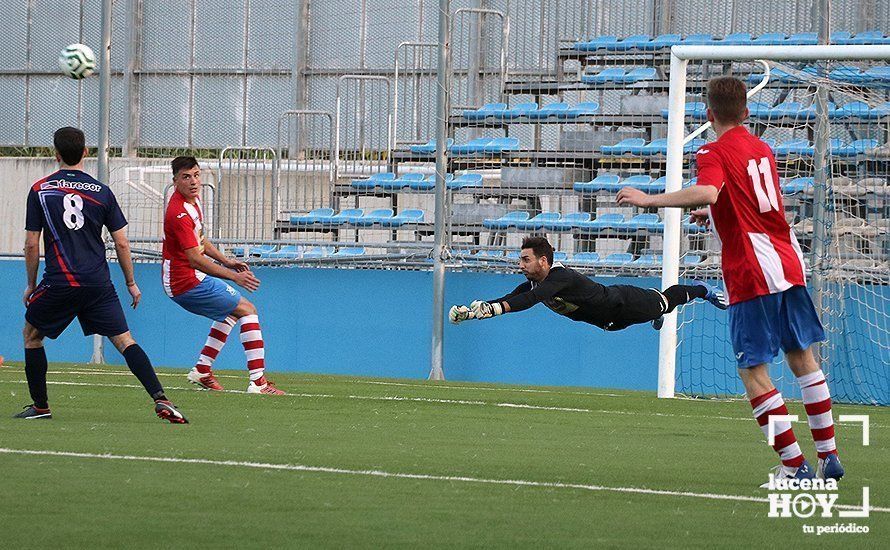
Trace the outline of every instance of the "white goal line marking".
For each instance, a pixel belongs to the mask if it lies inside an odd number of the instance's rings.
[[[566,489],[679,497],[684,497],[741,502],[769,503],[769,498],[737,495],[651,489],[632,487],[613,487],[589,484],[522,480],[480,478],[465,476],[456,476],[391,472],[379,470],[354,470],[350,469],[292,464],[265,463],[259,462],[163,457],[87,453],[75,452],[0,448],[0,453],[4,454],[129,461],[205,465],[319,473],[429,481],[439,481],[526,487]],[[836,505],[835,508],[842,509],[861,510],[861,506],[843,505]],[[869,510],[875,512],[890,512],[890,508],[870,507]]]
[[[435,398],[392,396],[373,396],[343,395],[308,393],[288,393],[275,398],[332,398],[373,401],[414,402],[497,407],[502,408],[523,409],[545,411],[570,412],[636,416],[650,416],[668,418],[708,419],[750,422],[752,419],[748,417],[735,417],[712,415],[692,415],[669,413],[611,410],[546,406],[504,402],[492,402],[473,400],[439,399]],[[113,388],[144,389],[141,385],[131,384],[121,384],[63,381],[47,381],[47,385],[75,386]],[[201,392],[207,391],[200,388],[167,386],[166,390]],[[27,384],[27,380],[0,380],[0,384]],[[218,393],[241,394],[248,394],[242,390],[225,390]],[[887,427],[880,424],[872,424],[873,427],[882,428]],[[862,423],[849,422],[853,427]],[[849,424],[838,420],[838,424]]]

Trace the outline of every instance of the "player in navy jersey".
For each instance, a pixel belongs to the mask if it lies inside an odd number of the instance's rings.
[[[24,299],[26,308],[24,334],[26,373],[32,403],[15,417],[26,419],[51,419],[46,386],[47,360],[43,345],[43,337],[57,338],[77,316],[84,335],[97,334],[108,337],[125,359],[129,367],[155,402],[155,412],[159,417],[172,423],[187,423],[185,417],[169,402],[146,354],[131,336],[119,299],[111,282],[102,235],[103,226],[110,231],[131,298],[131,306],[136,309],[142,296],[136,283],[126,232],[127,222],[110,188],[83,172],[83,158],[86,153],[84,133],[79,129],[67,127],[54,132],[54,145],[60,170],[36,182],[30,190],[27,201],[25,255],[27,283]],[[44,240],[45,262],[44,278],[37,286],[41,232]]]
[[[745,128],[744,122],[748,115],[745,83],[733,77],[721,77],[710,80],[707,87],[708,117],[718,139],[701,147],[696,154],[698,174],[696,186],[667,194],[649,195],[631,188],[622,189],[617,196],[619,204],[649,208],[709,206],[691,213],[701,223],[709,222],[722,244],[722,270],[728,293],[730,331],[739,373],[757,420],[766,436],[770,417],[788,415],[783,398],[771,381],[768,366],[782,349],[789,367],[797,378],[818,457],[817,476],[838,480],[844,475],[836,446],[830,394],[825,376],[810,346],[825,339],[823,327],[805,286],[805,269],[801,248],[785,217],[776,162],[769,146]],[[814,478],[814,472],[805,459],[789,421],[774,419],[774,447],[782,463],[776,467],[776,478]]]

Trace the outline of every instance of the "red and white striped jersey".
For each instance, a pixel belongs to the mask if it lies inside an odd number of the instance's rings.
[[[177,296],[190,290],[196,286],[205,278],[205,274],[192,268],[185,253],[187,249],[199,247],[199,253],[204,254],[203,216],[199,199],[192,205],[178,191],[174,191],[168,203],[164,221],[164,231],[162,276],[165,292],[170,297]]]
[[[722,245],[722,269],[730,305],[760,296],[777,293],[798,285],[805,285],[803,256],[798,242],[785,217],[775,159],[768,145],[752,134],[742,125],[726,132],[716,141],[705,145],[697,151],[696,158],[698,169],[697,184],[716,187],[720,191],[717,201],[710,208],[711,223]]]

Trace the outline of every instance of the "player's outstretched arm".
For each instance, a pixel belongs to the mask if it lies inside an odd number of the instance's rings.
[[[135,281],[134,269],[131,256],[130,245],[126,233],[126,226],[111,233],[114,244],[119,265],[124,276],[127,289],[131,297],[131,307],[135,309],[138,305],[141,299],[141,292]]]
[[[212,276],[229,280],[234,282],[243,288],[251,292],[255,291],[259,288],[260,282],[252,272],[248,270],[238,272],[213,262],[200,252],[199,247],[192,247],[184,251],[188,259],[190,267]]]
[[[39,266],[40,231],[26,231],[24,250],[27,282],[27,286],[23,298],[23,303],[27,306],[30,297],[36,287],[36,283]]]
[[[628,187],[621,189],[617,196],[617,203],[622,206],[634,206],[646,208],[671,207],[692,207],[715,204],[720,190],[710,185],[697,185],[669,193],[657,194],[648,194],[640,190]]]

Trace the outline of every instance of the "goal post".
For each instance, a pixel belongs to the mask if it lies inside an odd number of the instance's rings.
[[[758,123],[759,132],[776,130],[776,135],[795,137],[802,131],[819,138],[817,119],[828,124],[824,92],[819,100],[817,90],[828,88],[839,97],[862,99],[861,103],[873,107],[888,101],[887,91],[890,81],[884,84],[854,83],[838,84],[827,76],[835,63],[858,64],[890,60],[890,45],[742,46],[703,46],[674,46],[671,50],[669,83],[666,176],[666,192],[681,190],[684,179],[684,144],[693,136],[686,136],[686,104],[690,89],[687,72],[692,64],[701,64],[701,73],[695,88],[700,91],[707,77],[719,76],[705,62],[722,64],[725,68],[740,64],[760,63],[767,67],[782,67],[780,83],[766,91],[774,94],[776,103],[798,98],[793,94],[806,95],[813,110],[796,127],[794,121],[772,124],[770,117]],[[841,286],[873,284],[879,289],[870,294],[864,307],[877,333],[870,337],[876,370],[887,369],[888,349],[886,317],[888,311],[887,270],[876,269],[869,273],[870,283],[861,281],[860,274],[846,271],[836,277]],[[666,316],[660,333],[659,352],[658,397],[671,398],[677,394],[677,360],[683,343],[679,333],[678,311]],[[664,225],[662,288],[677,284],[680,278],[683,234],[682,209],[665,208]],[[886,263],[886,197],[882,206],[874,209],[874,216],[863,220],[862,227],[883,236],[875,260],[877,268]],[[796,165],[799,175],[832,176],[833,161],[827,151],[820,151]],[[864,161],[856,169],[863,182],[870,175],[878,175],[886,189],[888,159],[882,165]],[[864,131],[868,135],[879,135],[881,147],[887,142],[887,125],[888,117],[874,119]],[[876,403],[886,399],[887,389],[883,387],[877,391],[854,395],[849,401]],[[831,315],[839,314],[822,308],[823,321],[832,322]],[[716,388],[715,394],[739,394],[731,388]],[[827,148],[827,135],[823,131],[817,145]],[[825,201],[822,189],[812,194],[816,201]],[[845,287],[839,291],[842,303],[850,293]],[[822,254],[837,253],[839,245],[835,244]],[[735,375],[734,361],[725,367]],[[828,269],[840,265],[832,257]],[[848,353],[844,361],[857,361]],[[771,76],[767,69],[762,86]],[[719,273],[714,264],[712,274]],[[827,235],[826,241],[837,236]],[[848,176],[839,172],[838,178]]]

